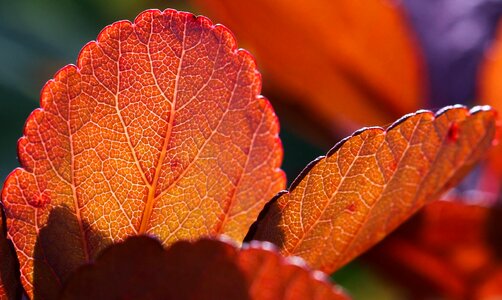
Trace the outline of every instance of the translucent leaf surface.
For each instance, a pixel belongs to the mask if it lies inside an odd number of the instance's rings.
[[[18,149],[21,166],[8,177],[2,195],[8,219],[9,236],[13,241],[20,259],[23,284],[31,295],[34,288],[47,299],[76,267],[94,258],[97,252],[109,244],[135,234],[149,233],[156,236],[166,245],[180,239],[194,239],[200,236],[224,233],[237,240],[241,240],[267,200],[284,187],[286,178],[279,168],[282,158],[282,149],[278,135],[278,121],[268,101],[260,96],[261,78],[249,53],[237,49],[233,36],[226,28],[214,25],[206,18],[172,10],[160,11],[151,10],[140,14],[134,22],[122,21],[106,27],[99,35],[97,41],[90,42],[81,51],[76,66],[70,65],[63,68],[44,87],[41,94],[41,107],[28,118]]]
[[[312,267],[328,272],[334,271],[379,241],[431,199],[438,199],[440,194],[457,183],[484,154],[491,145],[495,129],[495,112],[488,107],[477,107],[470,111],[463,107],[448,107],[435,115],[428,111],[421,111],[404,117],[385,130],[381,128],[364,128],[339,143],[324,157],[320,157],[307,167],[286,192],[280,194],[270,202],[261,214],[246,238],[270,241],[278,245],[284,255],[302,256]]]

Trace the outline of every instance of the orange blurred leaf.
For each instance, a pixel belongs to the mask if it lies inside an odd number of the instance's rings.
[[[424,80],[422,76],[422,64],[412,32],[402,11],[393,1],[384,0],[358,1],[351,0],[335,1],[328,0],[316,1],[281,0],[271,1],[194,0],[204,13],[229,27],[256,57],[264,74],[266,83],[273,86],[275,95],[287,94],[281,98],[294,106],[299,104],[303,109],[302,117],[321,120],[327,128],[333,131],[335,125],[347,123],[365,124],[386,124],[407,113],[423,106],[424,92]]]
[[[278,300],[285,299],[348,299],[341,291],[331,285],[325,275],[319,272],[313,272],[296,263],[296,259],[284,259],[267,243],[254,242],[243,249],[239,249],[229,243],[220,240],[202,239],[193,243],[181,241],[164,250],[159,242],[146,236],[129,238],[125,242],[111,246],[104,251],[93,264],[82,267],[70,278],[64,290],[62,299],[242,299]]]
[[[21,285],[19,277],[19,273],[17,259],[10,244],[6,237],[6,232],[4,228],[4,223],[3,210],[0,203],[0,299],[16,299],[20,298],[21,289]]]
[[[455,185],[484,154],[491,144],[495,128],[495,112],[488,107],[477,107],[470,111],[463,107],[449,107],[435,115],[425,110],[403,117],[386,130],[377,127],[360,130],[334,147],[325,157],[320,157],[308,166],[285,193],[279,195],[269,203],[245,238],[270,241],[278,245],[284,255],[294,255],[302,257],[314,268],[329,272],[334,271],[382,239],[431,199],[437,199],[442,192]]]
[[[455,202],[436,201],[428,205],[415,216],[368,253],[367,257],[369,261],[384,273],[394,279],[407,288],[416,296],[427,298],[445,297],[449,299],[493,299],[502,296],[502,225],[502,210],[495,207],[491,208],[471,205]]]
[[[206,18],[172,10],[161,11],[151,10],[138,15],[134,23],[121,21],[105,28],[94,42],[88,43],[81,51],[77,64],[64,67],[42,90],[41,107],[28,118],[18,149],[22,168],[15,170],[6,181],[2,196],[8,219],[9,234],[20,258],[23,283],[31,296],[34,291],[49,299],[73,269],[94,258],[99,251],[112,242],[121,240],[131,235],[145,233],[155,235],[166,245],[180,239],[194,239],[200,236],[224,233],[237,240],[242,240],[249,226],[256,218],[264,203],[285,186],[285,176],[279,168],[282,158],[282,149],[278,134],[278,121],[268,101],[260,96],[261,78],[250,54],[237,48],[234,38],[226,28],[214,25]]]
[[[498,25],[498,29],[493,43],[485,54],[485,58],[480,67],[480,72],[478,78],[478,98],[479,102],[488,104],[494,107],[498,112],[502,112],[502,41],[502,22]],[[499,176],[502,175],[502,131],[500,128],[497,136],[498,144],[492,149],[490,157],[490,167],[497,172]]]

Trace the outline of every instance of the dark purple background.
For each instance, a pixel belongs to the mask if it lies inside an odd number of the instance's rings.
[[[413,28],[417,33],[427,64],[429,80],[431,108],[438,108],[448,104],[460,103],[472,104],[476,97],[476,76],[484,51],[489,45],[495,33],[497,22],[502,12],[502,1],[498,0],[402,0],[408,12]]]

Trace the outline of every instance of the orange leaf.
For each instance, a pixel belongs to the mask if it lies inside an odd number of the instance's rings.
[[[437,199],[440,194],[455,184],[480,159],[491,144],[495,127],[495,112],[488,107],[478,107],[469,112],[464,107],[452,107],[443,110],[435,116],[429,111],[420,111],[402,118],[386,130],[379,128],[368,128],[357,132],[334,147],[327,155],[316,160],[307,167],[291,186],[288,192],[280,194],[270,202],[261,214],[246,238],[270,241],[278,245],[283,254],[303,257],[312,267],[327,272],[334,271],[379,241],[431,199]]]
[[[279,168],[282,158],[282,149],[278,134],[278,121],[268,101],[260,96],[261,79],[251,54],[237,48],[232,34],[223,26],[215,26],[206,18],[172,10],[160,11],[150,10],[139,15],[134,22],[122,21],[107,27],[99,34],[97,41],[88,43],[79,54],[77,66],[65,66],[43,89],[41,96],[41,109],[34,111],[27,121],[23,137],[19,142],[19,158],[23,168],[15,170],[7,179],[2,194],[9,225],[9,234],[20,257],[24,285],[31,295],[36,274],[40,279],[39,293],[55,291],[72,270],[95,257],[106,245],[135,234],[149,233],[156,236],[166,245],[180,239],[193,239],[203,235],[224,233],[240,241],[266,201],[285,186],[285,176]]]
[[[498,27],[498,32],[491,48],[486,52],[485,59],[480,68],[480,72],[478,80],[479,97],[479,101],[493,106],[497,111],[502,112],[502,84],[501,80],[502,74],[502,21]],[[490,157],[490,167],[500,175],[502,175],[502,145],[501,141],[502,137],[502,130],[499,128],[498,137],[498,145],[492,149]]]
[[[499,23],[498,30],[495,39],[490,49],[486,52],[484,61],[481,66],[481,70],[479,75],[479,98],[483,101],[489,103],[499,111],[502,111],[502,85],[499,80],[502,73],[502,23]]]
[[[345,295],[330,284],[325,275],[319,272],[312,272],[297,264],[295,259],[283,259],[269,244],[255,242],[241,250],[230,244],[221,240],[204,239],[191,243],[185,241],[177,242],[165,251],[157,240],[145,236],[128,238],[125,242],[111,246],[102,253],[94,264],[82,267],[70,278],[64,290],[62,299],[242,299],[278,300],[283,299],[348,299]]]
[[[276,94],[287,94],[283,98],[294,106],[299,105],[305,110],[301,116],[322,121],[331,132],[341,122],[365,124],[384,124],[420,107],[424,98],[424,82],[421,69],[422,65],[412,33],[400,8],[392,1],[385,0],[363,1],[344,0],[300,1],[281,0],[271,1],[195,0],[203,12],[232,29],[240,41],[244,41],[256,57],[265,75],[265,82],[272,83]]]
[[[5,236],[3,211],[1,204],[0,207],[0,299],[16,299],[20,298],[21,286],[19,276],[19,266],[16,260],[16,257],[11,246]]]

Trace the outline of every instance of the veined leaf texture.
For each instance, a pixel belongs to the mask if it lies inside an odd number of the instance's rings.
[[[134,22],[120,21],[105,28],[95,41],[88,43],[81,51],[76,64],[64,67],[44,87],[41,94],[41,108],[34,111],[28,119],[18,149],[21,168],[15,170],[7,179],[2,194],[8,221],[8,235],[14,244],[20,261],[23,285],[31,296],[34,289],[41,299],[52,297],[73,270],[92,259],[107,245],[135,234],[150,234],[158,237],[165,246],[181,239],[195,239],[201,236],[223,233],[240,241],[268,199],[285,187],[285,176],[279,168],[282,160],[282,148],[278,135],[279,125],[270,103],[260,95],[261,79],[253,59],[246,51],[238,50],[232,34],[223,26],[215,26],[206,18],[172,10],[161,11],[149,10],[139,15]]]
[[[285,176],[281,170],[282,148],[278,135],[279,123],[269,102],[260,95],[261,79],[252,56],[244,50],[238,50],[233,36],[225,27],[213,24],[206,18],[182,12],[149,10],[139,15],[134,22],[122,21],[110,25],[82,49],[76,64],[64,67],[43,87],[40,106],[28,119],[18,149],[21,167],[12,172],[4,184],[2,200],[7,218],[7,237],[13,242],[20,264],[22,281],[28,295],[43,299],[54,299],[75,270],[94,259],[105,247],[134,235],[153,235],[161,241],[154,252],[181,239],[193,241],[203,236],[227,235],[237,241],[254,238],[274,242],[283,254],[302,256],[312,268],[332,272],[380,240],[428,201],[433,200],[459,180],[492,144],[495,128],[495,112],[488,107],[478,107],[469,112],[463,107],[446,108],[436,115],[424,110],[404,117],[387,129],[367,127],[341,142],[324,157],[314,161],[286,192],[280,193],[266,207],[251,230],[247,231],[267,201],[285,187]],[[385,95],[383,103],[403,110],[416,104],[415,68],[411,68],[409,95],[394,94],[386,79],[363,66],[352,46],[341,41],[337,71],[362,68],[357,80],[373,94]],[[387,115],[372,109],[366,111],[366,97],[353,101],[362,107],[357,117],[371,122]],[[255,259],[268,266],[266,270],[283,270],[279,256],[257,253]],[[218,245],[222,253],[251,253],[255,250]],[[289,289],[293,283],[288,278],[274,282],[279,290]],[[297,295],[307,295],[310,280],[299,282]],[[246,284],[265,278],[252,269]],[[396,21],[393,11],[382,17],[391,23]],[[334,292],[323,283],[322,294]],[[351,53],[355,55],[344,64],[343,56]],[[104,253],[112,253],[122,246],[113,246]],[[342,72],[340,78],[354,78]],[[265,291],[254,287],[256,294]],[[322,112],[326,104],[316,107]],[[257,264],[246,265],[253,269]]]
[[[334,147],[325,157],[321,157],[310,164],[285,193],[280,194],[268,204],[248,234],[246,240],[256,239],[269,241],[279,246],[283,254],[303,257],[312,267],[329,273],[334,271],[379,241],[429,201],[437,199],[445,191],[456,184],[485,153],[492,143],[495,130],[495,111],[488,107],[477,107],[470,111],[463,107],[450,107],[442,110],[436,115],[428,111],[421,111],[404,117],[385,130],[381,128],[369,128],[360,130]]]

